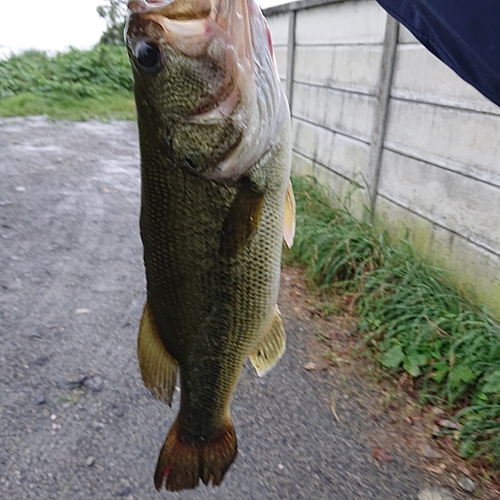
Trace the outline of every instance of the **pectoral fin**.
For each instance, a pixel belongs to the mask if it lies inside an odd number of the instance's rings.
[[[141,374],[145,385],[149,390],[157,399],[170,405],[175,387],[177,375],[177,362],[168,352],[165,348],[159,336],[158,331],[148,305],[146,302],[141,322],[138,341],[138,355]]]
[[[254,189],[250,180],[243,179],[236,196],[230,208],[223,225],[222,230],[222,236],[220,250],[220,254],[225,257],[234,257],[240,251],[247,246],[256,232],[260,222],[264,200],[264,193]]]
[[[284,219],[283,236],[288,247],[291,248],[294,240],[296,223],[295,216],[296,207],[292,184],[290,180],[289,182],[286,194],[284,212]]]
[[[255,368],[259,376],[263,376],[272,369],[284,354],[286,346],[286,338],[278,308],[276,306],[276,312],[270,327],[264,339],[258,346],[255,352],[249,356],[251,362]]]

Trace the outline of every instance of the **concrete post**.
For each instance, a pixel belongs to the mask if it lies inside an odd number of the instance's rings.
[[[290,108],[292,111],[293,86],[294,72],[295,50],[295,38],[296,16],[296,10],[289,11],[288,39],[287,60],[286,87],[286,93]]]
[[[389,15],[387,15],[382,61],[377,99],[377,104],[373,129],[370,146],[369,164],[367,184],[367,199],[365,204],[369,211],[367,215],[368,220],[372,222],[374,218],[377,198],[380,175],[382,154],[385,136],[392,83],[396,58],[399,28],[399,23]]]

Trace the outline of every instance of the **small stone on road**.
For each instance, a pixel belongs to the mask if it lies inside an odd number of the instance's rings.
[[[132,490],[130,487],[125,487],[120,490],[116,492],[115,496],[120,497],[125,497],[131,494]]]
[[[472,493],[476,490],[476,486],[475,482],[468,478],[464,476],[457,481],[459,486],[465,491],[468,492]]]
[[[95,392],[98,392],[102,391],[103,385],[103,380],[102,378],[98,376],[93,376],[95,377],[90,377],[85,379],[83,383],[84,386]]]
[[[418,495],[418,500],[454,500],[453,496],[449,490],[445,488],[428,488],[421,491]]]
[[[38,405],[42,405],[46,403],[46,399],[44,395],[37,395],[34,400],[34,404],[38,406]]]
[[[442,457],[442,455],[438,452],[434,450],[429,446],[423,446],[421,452],[422,450],[422,454],[425,458],[434,459],[438,459]]]

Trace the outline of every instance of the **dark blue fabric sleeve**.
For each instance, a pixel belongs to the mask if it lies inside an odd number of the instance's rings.
[[[460,76],[472,85],[493,102],[500,106],[500,0],[377,0],[382,7],[411,31],[418,40]]]

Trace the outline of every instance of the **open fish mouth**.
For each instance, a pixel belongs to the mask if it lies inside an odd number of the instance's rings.
[[[244,133],[241,141],[231,154],[213,170],[204,174],[205,178],[213,180],[235,178],[240,176],[277,143],[283,123],[288,113],[286,98],[281,86],[274,56],[270,31],[264,18],[255,0],[130,0],[128,4],[129,14],[127,33],[127,44],[131,53],[137,57],[141,52],[146,62],[150,51],[152,60],[160,60],[155,51],[161,52],[161,46],[167,45],[179,54],[191,58],[204,58],[214,42],[225,49],[225,78],[220,83],[209,108],[201,106],[192,114],[180,117],[182,121],[202,124],[230,118],[241,123]],[[155,72],[159,66],[152,65],[151,72]]]
[[[149,19],[163,28],[163,41],[187,56],[201,56],[214,35],[226,40],[227,45],[233,49],[239,57],[244,56],[243,51],[247,50],[246,57],[251,58],[252,54],[248,52],[253,44],[251,38],[250,14],[248,10],[247,0],[129,0],[128,7],[131,17],[139,16],[144,20]]]

